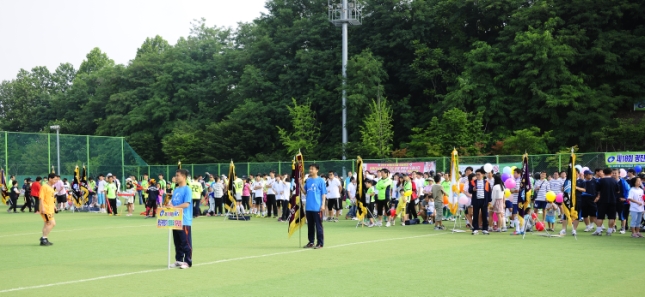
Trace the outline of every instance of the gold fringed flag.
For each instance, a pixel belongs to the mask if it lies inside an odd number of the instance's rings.
[[[81,188],[79,167],[77,166],[76,165],[74,172],[74,176],[73,180],[71,184],[71,194],[74,205],[77,208],[81,207],[82,203],[81,198],[82,194],[80,188]]]
[[[0,183],[1,189],[0,188],[2,199],[2,203],[4,204],[8,204],[9,198],[8,189],[6,183],[6,178],[5,174],[4,169],[0,169],[0,179],[1,179]]]
[[[83,204],[87,204],[89,197],[89,189],[87,179],[87,173],[85,165],[83,165],[83,169],[81,178],[80,182],[81,198]]]
[[[291,237],[295,231],[301,228],[305,222],[305,213],[302,207],[301,199],[302,189],[302,179],[304,179],[304,159],[301,153],[298,153],[292,162],[292,181],[295,188],[290,198],[289,204],[290,210],[290,214],[288,226],[288,236]]]
[[[524,218],[526,210],[530,207],[531,203],[532,185],[530,179],[530,173],[528,161],[528,155],[526,152],[523,157],[522,166],[522,170],[520,186],[518,196],[518,218],[522,227],[524,224]]]
[[[228,201],[225,202],[225,207],[227,211],[231,213],[235,211],[236,202],[235,197],[235,189],[234,185],[235,173],[235,166],[232,160],[231,161],[229,168],[227,187],[227,193]]]
[[[356,163],[357,177],[356,175],[357,183],[357,187],[355,196],[357,209],[356,214],[357,219],[362,222],[364,218],[367,213],[364,186],[365,179],[364,175],[363,166],[363,162],[362,158],[358,155]]]
[[[459,198],[460,188],[458,182],[458,177],[459,173],[458,168],[458,153],[456,149],[453,149],[451,156],[450,182],[451,186],[448,194],[449,198],[448,208],[453,215],[456,215],[459,205]]]
[[[564,185],[563,202],[563,212],[567,218],[569,225],[572,225],[572,219],[578,219],[578,215],[576,209],[576,197],[575,184],[577,181],[577,172],[575,167],[576,157],[572,148],[570,159],[568,166],[568,171],[567,178]]]
[[[55,169],[53,165],[52,168],[51,173],[54,174],[55,174]]]

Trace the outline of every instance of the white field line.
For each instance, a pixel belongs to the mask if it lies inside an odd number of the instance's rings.
[[[167,268],[162,268],[158,269],[146,270],[124,273],[102,276],[92,278],[76,280],[40,285],[0,290],[0,294],[5,293],[43,288],[64,285],[81,283],[126,276],[156,272],[166,271],[170,270]],[[192,265],[196,267],[217,264],[221,263],[254,259],[267,257],[311,251],[311,249],[299,249],[291,251],[266,254],[218,260],[209,262]],[[339,248],[356,245],[401,240],[420,238],[448,234],[450,233],[435,233],[437,234],[432,234],[404,237],[393,238],[376,240],[350,243],[323,248],[326,249]]]

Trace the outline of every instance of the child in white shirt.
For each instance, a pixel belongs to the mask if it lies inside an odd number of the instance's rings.
[[[640,224],[643,217],[644,209],[643,190],[641,187],[643,182],[637,177],[634,178],[634,183],[629,192],[628,200],[630,201],[630,213],[631,219],[630,226],[632,229],[632,238],[642,238],[643,236],[640,232]]]

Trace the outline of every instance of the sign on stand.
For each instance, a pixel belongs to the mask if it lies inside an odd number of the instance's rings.
[[[183,227],[183,209],[179,208],[162,208],[159,213],[157,217],[157,228],[168,229],[168,267],[170,270],[171,258],[172,230],[181,230]]]

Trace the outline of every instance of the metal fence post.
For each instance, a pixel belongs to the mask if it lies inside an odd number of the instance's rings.
[[[87,175],[90,176],[91,176],[90,167],[90,157],[89,146],[90,148],[89,141],[89,135],[87,135],[86,138],[86,146],[87,156],[86,154],[87,162],[87,167],[86,165],[87,171]]]
[[[125,186],[125,179],[124,156],[124,139],[125,138],[121,137],[122,155],[122,177],[123,181],[122,186]]]
[[[6,177],[7,176],[11,176],[9,175],[8,166],[8,134],[6,130],[5,132],[5,137],[4,141],[5,151],[5,179]],[[2,182],[6,182],[6,179],[5,181]]]
[[[44,172],[50,172],[51,166],[51,138],[50,140],[51,133],[48,133],[48,166],[47,171]]]
[[[558,160],[559,162],[558,167],[558,171],[561,172],[561,154],[558,154]]]

